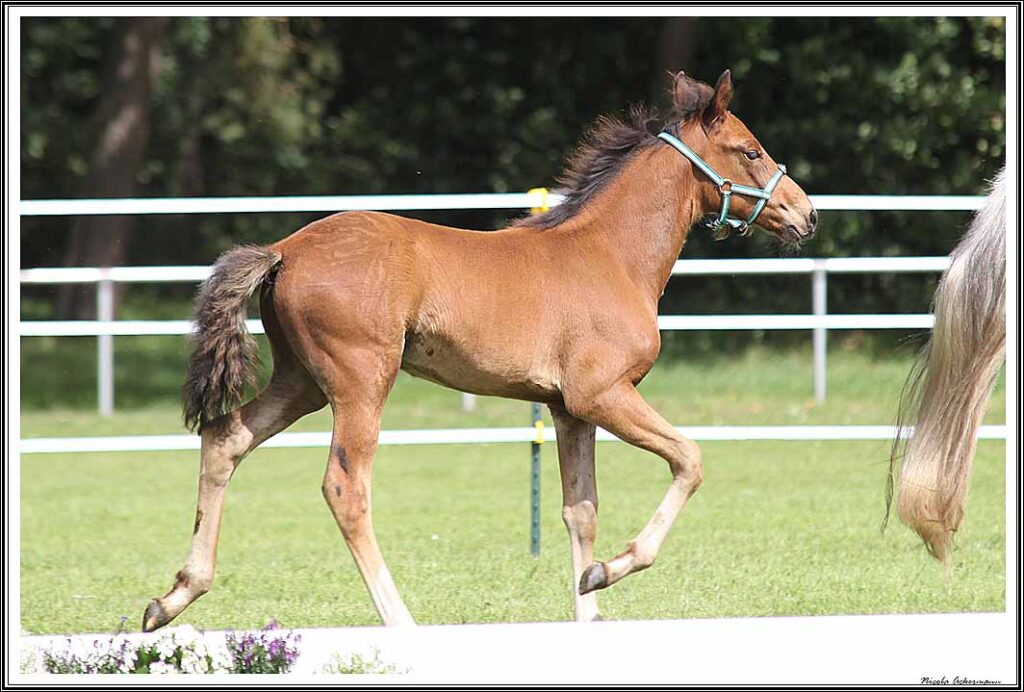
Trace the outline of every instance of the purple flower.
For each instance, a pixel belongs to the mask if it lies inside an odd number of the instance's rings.
[[[232,659],[232,671],[242,673],[274,673],[287,672],[298,658],[297,645],[299,637],[288,632],[281,632],[281,626],[276,620],[272,620],[256,634],[248,633],[239,636],[233,633],[228,633],[225,640]]]

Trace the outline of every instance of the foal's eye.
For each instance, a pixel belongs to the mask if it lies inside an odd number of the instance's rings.
[[[744,152],[744,156],[750,160],[755,160],[761,157],[761,153],[757,150],[749,150]]]

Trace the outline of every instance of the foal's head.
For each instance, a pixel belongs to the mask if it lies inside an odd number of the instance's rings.
[[[727,110],[734,90],[730,71],[726,70],[719,78],[714,88],[690,78],[681,72],[674,76],[673,97],[679,116],[666,131],[674,135],[714,170],[712,174],[703,173],[694,164],[694,172],[700,182],[701,193],[708,208],[716,210],[716,220],[721,212],[724,192],[731,192],[727,214],[737,220],[732,226],[720,225],[719,231],[727,234],[731,228],[744,232],[748,220],[787,243],[800,243],[813,235],[817,221],[817,213],[806,194],[769,155],[743,122]],[[779,177],[769,198],[753,219],[759,199],[743,188],[762,190],[772,185],[773,177]],[[714,172],[726,181],[720,184],[713,179]]]

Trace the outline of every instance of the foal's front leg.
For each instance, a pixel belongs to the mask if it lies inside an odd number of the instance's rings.
[[[607,430],[624,441],[657,454],[668,462],[672,476],[671,484],[652,518],[637,536],[627,544],[627,549],[609,561],[594,563],[587,568],[580,579],[579,590],[581,594],[608,587],[629,574],[649,567],[655,560],[662,544],[681,509],[702,483],[702,466],[699,446],[692,440],[680,434],[645,401],[630,382],[622,382],[590,400],[580,413],[583,418]]]
[[[563,496],[562,517],[568,531],[572,556],[574,611],[576,621],[587,622],[600,619],[595,593],[580,594],[578,588],[584,569],[593,562],[593,548],[596,535],[598,501],[594,463],[595,425],[571,416],[562,406],[550,405],[555,425]]]

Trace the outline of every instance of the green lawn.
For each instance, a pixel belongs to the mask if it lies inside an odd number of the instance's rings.
[[[908,354],[900,358],[875,358],[834,348],[829,357],[827,402],[819,406],[813,399],[813,378],[810,352],[802,350],[780,352],[766,349],[752,349],[741,355],[711,359],[660,361],[640,386],[646,398],[668,419],[678,425],[732,425],[891,424],[895,418],[899,393],[912,362]],[[512,426],[529,425],[529,406],[520,401],[481,397],[476,412],[462,412],[460,394],[401,373],[384,412],[383,428]],[[109,420],[95,414],[95,394],[86,388],[92,397],[75,407],[38,408],[29,406],[36,395],[24,393],[29,385],[23,382],[22,437],[127,434],[163,434],[183,431],[177,400],[165,396],[151,400],[144,406],[124,406]],[[127,362],[120,376],[126,382],[117,390],[137,392],[147,388],[145,381],[163,382],[174,377],[175,387],[180,388],[181,376],[165,372],[166,368],[136,366]],[[328,409],[299,421],[290,429],[298,431],[331,430]],[[1006,414],[1002,377],[990,404],[986,422],[1002,422]],[[23,363],[23,375],[42,366]]]
[[[981,442],[964,528],[958,536],[953,575],[949,582],[908,529],[896,523],[880,534],[888,445],[878,442],[704,442],[705,482],[668,538],[658,564],[599,595],[605,617],[621,619],[898,612],[996,611],[1004,607],[1005,444]],[[386,559],[413,615],[422,623],[564,620],[572,617],[568,544],[561,521],[554,445],[544,447],[542,509],[543,554],[537,560],[528,556],[529,468],[527,445],[382,447],[374,468],[375,525]],[[166,592],[186,555],[194,514],[197,457],[193,452],[142,454],[27,455],[21,458],[21,600],[23,628],[33,634],[115,630],[122,615],[136,628],[149,598]],[[289,626],[370,625],[378,619],[319,491],[326,450],[258,450],[240,467],[229,492],[215,588],[179,619],[202,628],[256,627],[274,618]],[[813,405],[809,357],[756,350],[738,358],[658,366],[643,387],[648,399],[676,424],[890,424],[908,359],[877,360],[837,350],[830,357],[829,402]],[[669,480],[664,462],[620,443],[598,445],[598,483],[602,495],[597,558],[615,555],[652,514]],[[482,399],[476,414],[461,413],[458,394],[403,376],[385,414],[385,428],[526,424],[529,409],[521,402]],[[180,432],[176,408],[168,402],[102,420],[86,410],[24,410],[22,436]],[[1002,386],[993,399],[987,422],[1004,421]],[[294,429],[327,429],[328,420],[320,413],[301,422]]]

